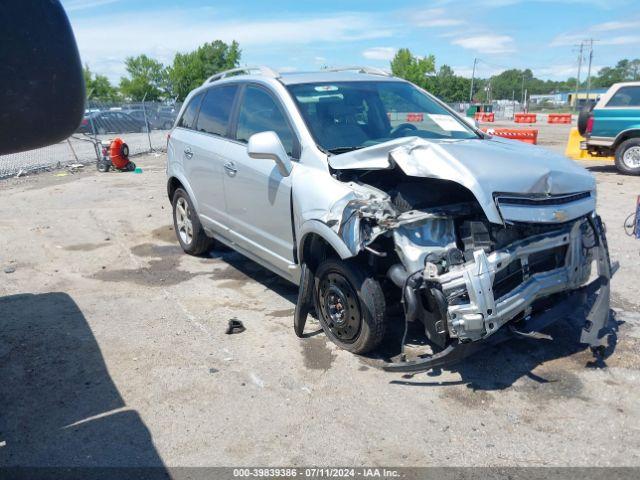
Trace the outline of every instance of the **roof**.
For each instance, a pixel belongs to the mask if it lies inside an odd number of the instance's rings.
[[[295,72],[281,73],[279,79],[284,85],[289,85],[324,82],[346,82],[369,81],[374,81],[378,82],[383,81],[387,82],[400,81],[405,81],[396,77],[364,73],[359,73],[355,71],[342,71],[338,72],[326,71],[319,71],[315,72]]]

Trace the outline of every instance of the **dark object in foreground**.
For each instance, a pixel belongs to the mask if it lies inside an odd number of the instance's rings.
[[[0,30],[2,34],[0,45],[0,129],[2,136],[0,143],[0,155],[4,155],[54,144],[70,136],[81,121],[84,110],[85,91],[81,63],[73,33],[65,13],[59,1],[22,0],[3,2],[0,11]]]
[[[229,335],[232,334],[236,334],[244,332],[246,329],[241,321],[234,318],[229,320],[228,327],[225,333]]]

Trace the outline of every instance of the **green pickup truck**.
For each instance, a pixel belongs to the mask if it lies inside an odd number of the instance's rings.
[[[581,149],[588,150],[590,154],[597,156],[610,156],[615,155],[615,164],[619,171],[628,174],[640,175],[640,82],[626,82],[613,84],[605,95],[601,97],[592,110],[585,110],[580,113],[578,120],[578,129],[581,135],[585,137],[585,141],[581,143]]]

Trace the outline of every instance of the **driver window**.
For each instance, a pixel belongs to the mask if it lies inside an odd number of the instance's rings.
[[[268,131],[273,131],[277,133],[287,153],[292,157],[294,149],[294,134],[283,114],[273,97],[262,89],[249,84],[245,91],[240,109],[237,126],[236,139],[243,142],[248,142],[248,140],[253,134]]]

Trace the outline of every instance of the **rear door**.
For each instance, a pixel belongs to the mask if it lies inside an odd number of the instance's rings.
[[[229,161],[225,163],[224,183],[228,218],[236,241],[249,250],[272,265],[285,272],[294,261],[293,253],[294,249],[291,210],[291,188],[290,177],[282,177],[274,161],[253,159],[248,156],[246,146],[249,137],[254,134],[266,131],[276,131],[292,160],[299,158],[299,142],[280,102],[267,88],[249,83],[244,89],[239,102],[235,134],[228,153]]]
[[[189,167],[189,178],[198,202],[200,216],[204,224],[222,233],[227,224],[227,219],[223,180],[224,174],[224,165],[228,160],[228,152],[230,147],[229,136],[229,121],[238,89],[238,84],[227,84],[213,87],[207,90],[202,101],[196,121],[195,133],[189,146],[193,155],[188,159]]]

